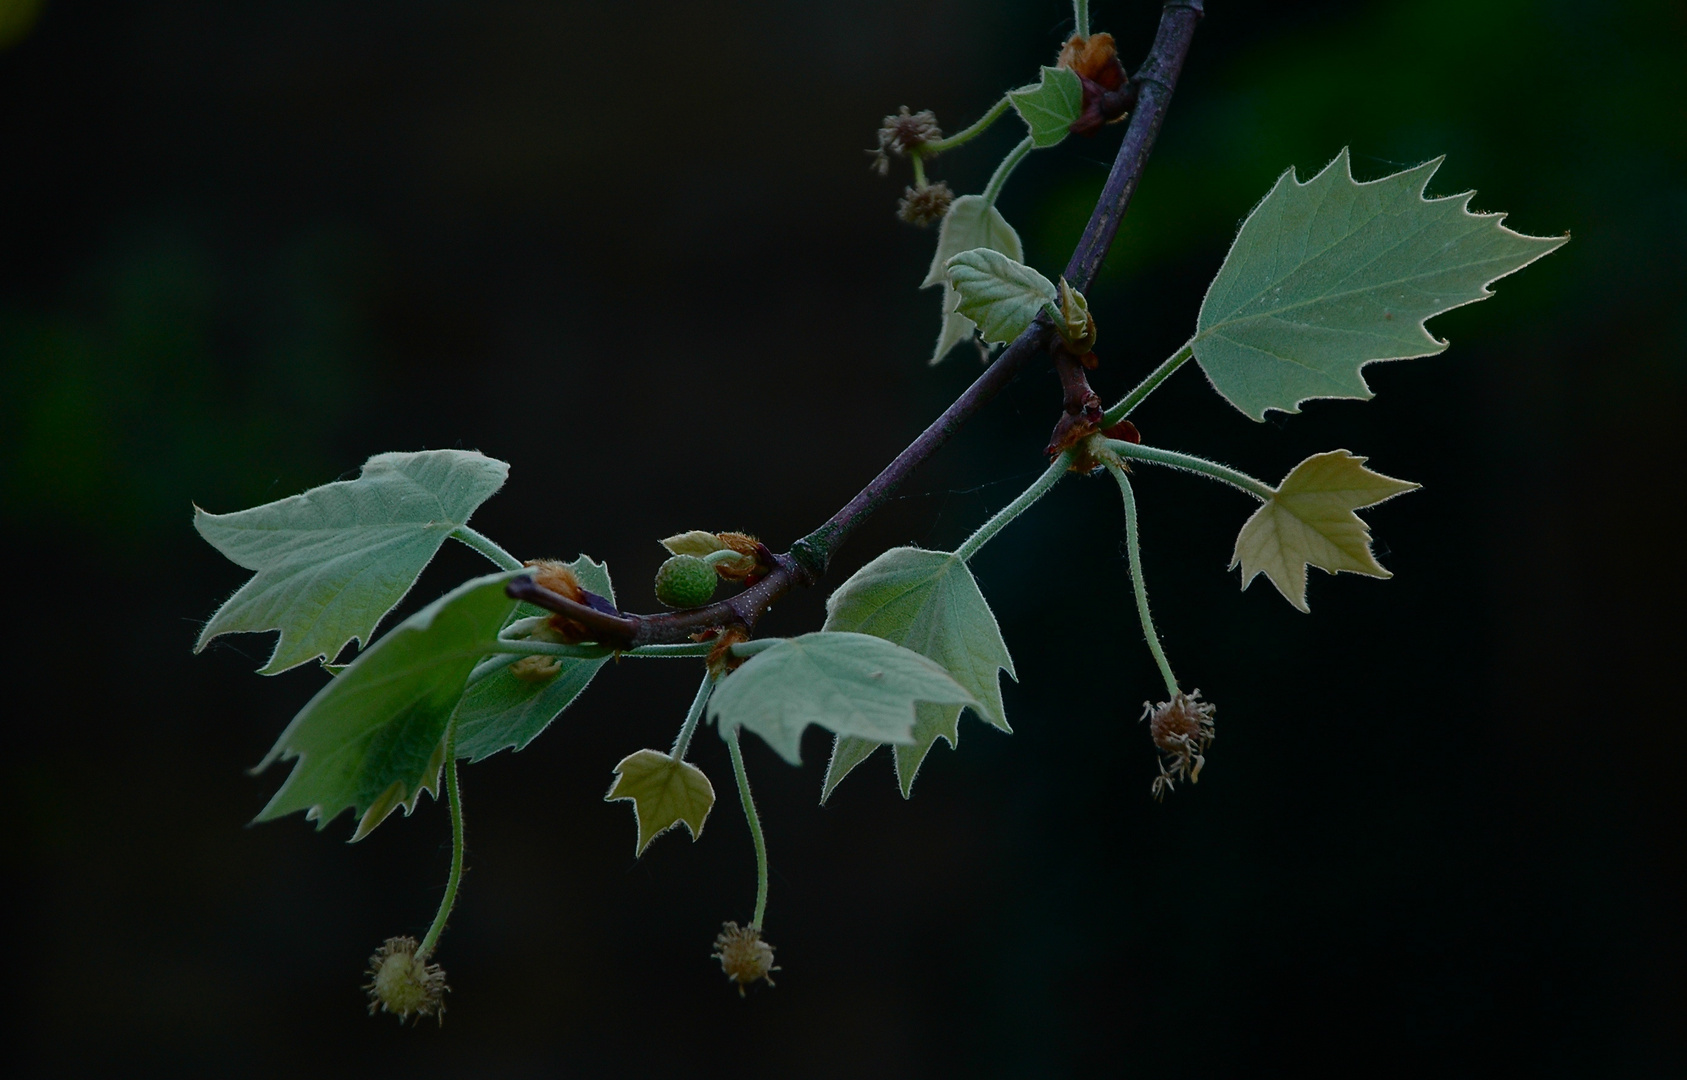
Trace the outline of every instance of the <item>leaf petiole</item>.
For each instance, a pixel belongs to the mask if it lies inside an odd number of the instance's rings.
[[[520,570],[525,565],[491,539],[466,525],[455,527],[449,535],[484,555],[502,570]]]
[[[1113,440],[1107,440],[1106,449],[1121,457],[1148,462],[1202,475],[1221,481],[1264,501],[1268,501],[1276,495],[1276,490],[1263,482],[1227,466],[1190,455],[1148,446]]]
[[[1105,413],[1099,426],[1103,428],[1109,427],[1126,418],[1161,383],[1193,356],[1193,338],[1182,346],[1170,357],[1151,372],[1117,404]]]
[[[706,674],[700,685],[669,755],[676,761],[684,761],[689,745],[714,685],[715,679],[712,674]]]
[[[1011,102],[1005,95],[975,123],[955,134],[942,139],[925,142],[914,148],[915,168],[919,170],[921,157],[936,155],[959,146],[975,138],[986,130],[1005,113]]]
[[[1162,648],[1151,616],[1141,564],[1136,506],[1131,486],[1118,458],[1110,454],[1103,454],[1100,459],[1119,485],[1126,518],[1126,540],[1130,574],[1139,617],[1148,646],[1166,685],[1168,696],[1175,699],[1179,692],[1178,684]]]
[[[1057,457],[1044,472],[1022,493],[983,524],[954,553],[962,562],[969,560],[1004,527],[1023,513],[1062,479],[1070,468],[1073,455],[1071,451],[1066,451]]]
[[[722,732],[727,743],[743,807],[745,811],[757,856],[757,893],[751,927],[762,927],[767,901],[769,880],[767,851],[761,826],[752,796],[739,742],[739,728],[734,726]]]

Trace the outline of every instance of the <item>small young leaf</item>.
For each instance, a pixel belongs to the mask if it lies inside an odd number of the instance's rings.
[[[1035,270],[994,250],[979,248],[957,254],[948,261],[947,268],[950,284],[959,295],[958,312],[978,324],[985,342],[993,344],[1012,340],[1028,327],[1045,305],[1053,306],[1060,300],[1055,286]]]
[[[457,712],[457,756],[477,762],[505,748],[523,749],[572,703],[609,659],[554,657],[555,674],[543,679],[523,679],[506,667],[476,682],[464,695]],[[615,604],[614,592],[606,566],[583,555],[567,565],[584,588]],[[510,619],[550,614],[534,605],[520,604]]]
[[[673,555],[690,555],[699,557],[726,549],[726,545],[717,534],[699,530],[694,530],[665,538],[660,543]]]
[[[995,618],[965,562],[952,553],[904,547],[889,550],[859,570],[828,598],[825,630],[863,632],[914,650],[942,665],[981,705],[974,708],[980,717],[1004,732],[1009,731],[999,685],[999,670],[1017,677]],[[892,747],[901,790],[908,797],[917,772],[938,736],[955,746],[961,705],[919,704],[911,744]],[[849,771],[881,744],[875,740],[838,735],[823,787],[822,802]]]
[[[1022,244],[1016,232],[995,208],[978,195],[968,195],[955,199],[940,227],[936,253],[920,288],[943,285],[942,311],[944,320],[936,348],[929,362],[935,364],[944,359],[954,346],[970,339],[974,328],[972,320],[958,313],[959,294],[950,286],[947,274],[947,261],[956,254],[978,248],[987,248],[1001,252],[1016,260],[1023,259]]]
[[[348,807],[363,815],[354,839],[364,836],[400,804],[411,810],[422,789],[436,791],[448,721],[478,660],[494,650],[497,636],[516,604],[505,595],[504,586],[518,571],[473,578],[402,622],[358,656],[296,715],[258,769],[279,760],[298,759],[292,771],[257,819],[264,822],[302,809],[321,829]]]
[[[720,682],[708,705],[708,714],[724,733],[741,726],[759,735],[791,764],[800,764],[800,736],[809,724],[817,724],[836,733],[895,743],[912,743],[916,701],[984,708],[939,665],[913,651],[867,634],[820,631],[781,641],[757,654]]]
[[[1073,71],[1064,68],[1042,67],[1038,84],[1028,85],[1008,92],[1008,97],[1028,126],[1033,144],[1037,148],[1051,147],[1063,141],[1069,133],[1070,126],[1083,112],[1083,90],[1081,81]]]
[[[1242,566],[1242,588],[1246,589],[1256,575],[1264,573],[1297,610],[1310,611],[1305,598],[1308,565],[1333,573],[1348,571],[1386,579],[1392,575],[1373,558],[1368,527],[1353,511],[1377,504],[1421,485],[1394,479],[1363,468],[1364,458],[1339,450],[1311,456],[1297,465],[1283,481],[1275,495],[1250,517],[1238,535],[1231,567]]]
[[[500,488],[508,474],[508,464],[470,451],[446,450],[414,453],[385,453],[369,458],[357,480],[330,483],[295,496],[236,513],[215,515],[196,508],[194,526],[207,541],[239,566],[258,572],[217,610],[200,635],[195,652],[223,633],[281,630],[273,653],[261,673],[271,675],[320,657],[332,661],[350,639],[366,645],[381,619],[402,599],[449,534]]]
[[[625,757],[615,768],[617,778],[605,797],[606,801],[628,800],[633,802],[639,835],[635,855],[640,855],[658,835],[683,822],[694,840],[699,838],[715,800],[711,783],[703,772],[693,765],[656,750],[646,749]]]
[[[1304,185],[1288,169],[1246,220],[1201,306],[1193,345],[1195,357],[1219,393],[1250,417],[1261,421],[1269,408],[1294,414],[1302,401],[1315,398],[1371,398],[1360,369],[1368,362],[1433,355],[1448,347],[1424,328],[1427,318],[1492,295],[1486,286],[1556,249],[1568,237],[1528,237],[1502,226],[1504,214],[1473,214],[1467,209],[1472,193],[1426,200],[1423,193],[1441,158],[1366,184],[1353,181],[1346,149]]]

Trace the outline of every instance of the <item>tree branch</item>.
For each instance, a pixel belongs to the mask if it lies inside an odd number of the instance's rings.
[[[605,643],[631,646],[685,641],[695,632],[725,625],[741,625],[750,630],[762,614],[794,585],[810,585],[825,574],[835,553],[866,518],[876,511],[922,463],[934,455],[960,427],[1020,373],[1029,361],[1047,348],[1052,329],[1043,316],[1015,339],[969,387],[873,480],[825,523],[796,543],[788,554],[775,556],[777,565],[762,581],[729,599],[682,612],[648,616],[611,616],[537,587],[528,579],[515,579],[508,587],[510,595],[575,619],[603,635]],[[1066,280],[1081,291],[1089,288],[1107,253],[1154,144],[1203,8],[1202,0],[1174,0],[1165,4],[1153,47],[1132,81],[1140,86],[1139,98],[1100,198],[1065,271]]]

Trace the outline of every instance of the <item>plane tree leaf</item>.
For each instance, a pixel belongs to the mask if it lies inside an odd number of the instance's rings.
[[[975,326],[972,320],[958,311],[959,295],[949,283],[947,265],[949,259],[965,251],[982,248],[998,251],[1016,260],[1023,259],[1023,248],[1018,234],[995,207],[977,195],[965,195],[954,200],[940,226],[937,249],[921,288],[943,285],[942,309],[943,323],[935,350],[929,362],[934,365],[944,359],[955,345],[970,340]]]
[[[679,824],[684,824],[694,840],[700,837],[706,819],[714,804],[715,798],[711,783],[699,768],[660,751],[645,749],[623,758],[615,767],[616,779],[605,799],[609,801],[633,801],[638,833],[636,855],[641,855],[657,836]]]
[[[400,623],[331,679],[293,719],[258,769],[280,760],[297,759],[291,773],[256,820],[267,821],[301,810],[321,828],[348,808],[362,815],[354,840],[363,837],[400,804],[410,810],[423,789],[436,793],[447,726],[476,662],[495,650],[497,635],[516,605],[504,593],[505,584],[520,572],[508,571],[470,580]]]
[[[1390,478],[1362,467],[1366,459],[1340,449],[1306,458],[1288,474],[1272,496],[1248,519],[1237,538],[1231,568],[1241,565],[1244,590],[1258,574],[1264,573],[1292,605],[1303,612],[1310,610],[1306,600],[1307,566],[1315,566],[1331,573],[1346,571],[1382,578],[1393,576],[1377,562],[1371,550],[1369,528],[1354,512],[1419,487],[1416,483]]]
[[[609,658],[536,657],[521,659],[511,657],[511,664],[481,679],[468,689],[457,712],[457,756],[477,761],[506,748],[522,750],[580,695]],[[606,566],[583,555],[567,565],[585,589],[615,603],[614,592]],[[526,603],[520,604],[510,619],[549,615],[543,609]]]
[[[788,762],[799,765],[801,733],[812,723],[837,733],[891,743],[912,744],[916,702],[984,707],[937,663],[909,649],[865,633],[818,631],[779,642],[754,656],[720,682],[708,704],[708,716],[719,725],[723,736],[739,726],[758,734]]]
[[[909,648],[939,663],[979,704],[972,708],[982,719],[1005,732],[1010,730],[1001,698],[999,671],[1017,676],[996,620],[966,563],[953,553],[904,547],[887,551],[859,570],[828,598],[825,630],[864,632]],[[955,747],[961,704],[918,704],[912,744],[893,745],[894,761],[902,793],[909,796],[917,771],[939,736]],[[884,743],[848,734],[836,738],[823,789],[823,801],[855,765]]]
[[[977,324],[985,341],[994,344],[1012,340],[1027,328],[1046,305],[1057,316],[1053,306],[1058,303],[1058,293],[1053,283],[1035,270],[994,250],[979,248],[956,255],[948,261],[947,270],[951,286],[960,295],[957,311]]]
[[[194,525],[205,539],[236,564],[256,572],[209,620],[197,641],[196,652],[220,634],[280,630],[274,652],[260,672],[271,675],[320,657],[332,661],[348,641],[368,642],[380,620],[400,602],[447,537],[504,484],[509,465],[473,451],[441,450],[412,453],[382,453],[367,460],[358,479],[326,484],[294,496],[236,513],[212,514],[196,507]]]
[[[1304,184],[1288,169],[1245,221],[1200,307],[1193,354],[1219,393],[1250,417],[1262,421],[1267,409],[1296,413],[1302,401],[1314,398],[1369,399],[1372,395],[1360,371],[1367,362],[1430,356],[1448,347],[1423,325],[1429,317],[1492,295],[1487,286],[1561,246],[1568,237],[1532,237],[1505,228],[1502,215],[1469,212],[1470,193],[1431,199],[1423,193],[1442,158],[1368,183],[1354,181],[1345,148],[1328,166]]]
[[[1064,140],[1069,133],[1070,125],[1081,116],[1083,108],[1083,90],[1081,81],[1073,71],[1064,68],[1042,67],[1038,82],[1008,92],[1008,98],[1028,126],[1034,147],[1040,148],[1052,147]]]

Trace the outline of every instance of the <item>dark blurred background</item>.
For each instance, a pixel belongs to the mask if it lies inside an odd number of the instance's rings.
[[[364,1016],[360,971],[384,936],[425,929],[447,873],[447,815],[432,802],[353,847],[344,818],[319,836],[300,818],[248,829],[281,774],[245,775],[324,675],[255,676],[270,639],[231,637],[193,658],[196,627],[245,578],[191,531],[190,506],[235,510],[347,475],[380,450],[473,447],[513,463],[511,480],[475,522],[518,554],[607,559],[625,604],[648,611],[659,536],[686,528],[751,529],[781,549],[840,505],[977,374],[968,351],[926,368],[939,300],[916,290],[935,238],[892,217],[905,172],[878,180],[863,155],[884,112],[929,106],[953,132],[1052,57],[1071,25],[1064,3],[93,3],[0,1],[0,497],[11,573],[3,800],[9,828],[8,1055],[34,1075],[363,1076],[427,1071],[484,1076],[1683,1075],[1680,633],[1687,194],[1686,9],[1678,3],[1460,2],[1211,3],[1155,155],[1092,299],[1103,331],[1098,388],[1110,400],[1182,341],[1239,220],[1287,165],[1309,174],[1347,144],[1364,179],[1446,153],[1432,187],[1572,244],[1431,326],[1454,345],[1439,357],[1370,367],[1374,402],[1322,402],[1259,426],[1223,404],[1191,366],[1137,415],[1148,441],[1229,460],[1272,481],[1308,453],[1345,446],[1424,490],[1368,513],[1393,582],[1313,574],[1310,617],[1224,569],[1250,500],[1198,479],[1140,469],[1146,568],[1173,663],[1221,707],[1205,782],[1154,804],[1155,753],[1136,716],[1157,682],[1129,604],[1117,495],[1107,481],[1066,483],[976,561],[1022,679],[1005,687],[1013,737],[964,719],[960,751],[937,748],[905,803],[882,753],[817,806],[827,739],[811,731],[802,770],[747,746],[771,844],[779,986],[741,1002],[707,954],[720,920],[749,915],[753,860],[720,741],[699,738],[698,759],[724,795],[700,844],[670,835],[635,862],[630,808],[601,799],[621,755],[670,741],[695,681],[690,663],[613,668],[532,747],[465,772],[471,873],[440,954],[454,988],[444,1029]],[[1059,389],[1041,369],[1012,384],[843,554],[837,580],[888,545],[951,546],[1038,472]],[[1045,271],[1064,264],[1118,145],[1115,128],[1028,161],[1000,202]],[[933,171],[972,192],[1020,132],[1013,118]],[[1131,68],[1152,39],[1157,4],[1099,2]],[[411,594],[409,611],[483,566],[453,546]],[[795,634],[819,625],[822,589],[781,604],[764,629]]]

